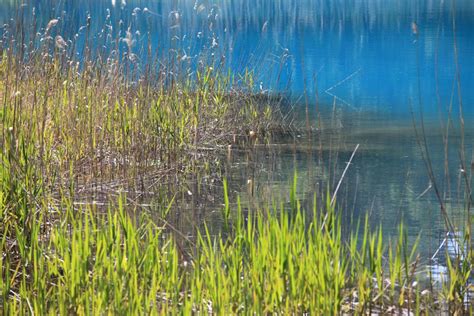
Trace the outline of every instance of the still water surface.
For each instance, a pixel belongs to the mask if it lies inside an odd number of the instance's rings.
[[[313,192],[335,187],[356,144],[360,146],[344,180],[338,199],[350,218],[370,213],[371,223],[382,223],[386,233],[391,235],[402,218],[407,223],[410,236],[414,238],[421,233],[422,249],[426,254],[432,253],[444,229],[438,203],[428,176],[413,129],[411,115],[413,110],[419,124],[420,108],[425,115],[428,146],[441,193],[454,219],[459,223],[464,219],[462,182],[459,155],[461,140],[459,128],[450,131],[449,149],[445,155],[440,119],[445,123],[450,110],[456,126],[461,107],[466,120],[465,151],[469,162],[472,156],[474,112],[474,0],[447,1],[437,0],[410,1],[352,0],[329,1],[319,0],[249,0],[227,1],[184,0],[98,1],[28,1],[24,8],[26,20],[30,22],[34,10],[40,26],[55,18],[61,20],[55,31],[66,40],[76,40],[79,46],[77,54],[81,58],[80,44],[85,38],[84,26],[89,15],[95,46],[107,51],[119,37],[119,49],[123,52],[130,48],[139,64],[144,65],[149,57],[146,48],[150,45],[152,53],[169,58],[170,50],[193,70],[205,58],[212,58],[237,75],[247,68],[254,68],[258,79],[254,89],[289,95],[303,110],[308,105],[313,138],[295,135],[294,139],[277,141],[271,146],[258,146],[233,154],[241,158],[230,157],[226,173],[234,191],[250,202],[254,197],[285,196],[295,168],[299,172],[301,197],[310,200]],[[199,218],[220,222],[218,212],[204,212],[211,207],[193,198],[182,206],[198,211]],[[0,1],[0,20],[6,21],[14,15],[14,5],[8,1]],[[323,112],[331,113],[322,127],[317,124],[316,103]],[[194,216],[177,219],[179,226],[193,225]],[[250,179],[252,186],[250,193],[247,185]],[[321,127],[329,132],[319,133]]]

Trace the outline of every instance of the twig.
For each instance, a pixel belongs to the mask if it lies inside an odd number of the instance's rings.
[[[359,144],[357,144],[343,172],[331,199],[331,204],[330,202],[331,207],[333,206],[335,202],[335,198],[342,182],[349,167],[359,147]],[[321,229],[325,229],[324,228],[328,215],[328,213],[327,213],[324,218],[322,225],[321,224]]]
[[[337,193],[348,169],[359,147],[359,144],[357,144],[343,172],[331,199],[331,206],[335,205],[334,204]]]

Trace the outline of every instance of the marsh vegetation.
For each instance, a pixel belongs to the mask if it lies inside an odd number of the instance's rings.
[[[338,28],[324,15],[295,19],[304,11],[292,11],[288,2],[256,2],[256,12],[243,5],[179,7],[136,7],[128,17],[124,0],[96,13],[106,17],[101,25],[85,11],[73,11],[77,23],[68,24],[67,8],[0,1],[10,15],[0,32],[0,306],[3,314],[225,314],[353,314],[392,313],[397,314],[472,313],[471,173],[474,165],[470,160],[472,131],[465,122],[460,92],[460,110],[453,110],[453,96],[440,130],[428,129],[432,121],[424,120],[421,101],[408,125],[379,120],[378,125],[365,128],[370,112],[355,112],[347,118],[348,107],[334,94],[329,105],[321,104],[317,94],[311,97],[305,83],[303,97],[296,100],[279,90],[273,91],[261,80],[271,72],[277,87],[292,85],[284,74],[291,58],[287,50],[269,57],[273,67],[255,55],[236,66],[228,60],[232,50],[221,48],[230,35],[219,26],[221,12],[228,28],[235,24],[231,12],[237,10],[249,18],[239,29],[260,27],[261,15],[274,14],[274,23],[306,26],[327,25],[331,31]],[[382,206],[374,197],[360,199],[359,191],[371,196],[381,187],[385,200],[401,199],[399,208],[418,209],[412,217],[375,215],[374,208]],[[401,177],[377,167],[380,160],[401,160],[418,154],[418,164],[406,164]],[[421,228],[442,235],[433,248],[420,233]],[[330,6],[329,19],[346,17],[346,6]],[[204,31],[189,44],[183,23]],[[345,22],[356,26],[373,16],[355,13]],[[163,30],[163,46],[159,50],[152,38],[154,29]],[[319,0],[307,4],[313,12],[325,7]],[[421,198],[433,192],[435,198],[422,205]],[[434,156],[432,145],[435,138],[442,139]],[[360,178],[366,179],[367,187],[358,188]],[[354,212],[362,202],[365,215]],[[381,16],[389,24],[397,17]],[[435,213],[440,223],[426,219]],[[415,179],[426,172],[426,182]],[[453,150],[459,159],[452,162]],[[429,187],[420,191],[420,182]],[[417,138],[408,137],[415,129]],[[461,163],[461,172],[453,171]]]

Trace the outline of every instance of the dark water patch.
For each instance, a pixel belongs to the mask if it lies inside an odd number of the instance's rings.
[[[404,223],[411,243],[420,238],[419,251],[426,260],[432,256],[440,245],[440,236],[446,233],[445,223],[433,185],[429,178],[413,128],[407,123],[404,129],[390,128],[381,120],[373,120],[371,126],[333,129],[330,133],[312,134],[311,139],[303,133],[281,138],[274,138],[271,143],[259,142],[241,147],[235,147],[229,152],[226,148],[216,154],[222,158],[221,176],[227,179],[232,210],[237,208],[236,197],[240,197],[241,205],[244,209],[261,210],[279,203],[289,206],[293,175],[298,172],[298,195],[304,208],[311,213],[314,196],[320,204],[327,194],[333,194],[346,166],[347,172],[341,182],[337,197],[337,204],[347,231],[351,231],[356,223],[368,216],[372,227],[382,226],[385,237],[397,237],[398,225]],[[223,213],[224,205],[222,182],[217,178],[203,176],[202,179],[191,178],[177,198],[177,212],[170,213],[170,220],[181,231],[195,235],[195,229],[203,228],[202,223],[206,222],[210,230],[217,234],[223,230],[225,225]],[[456,227],[463,227],[466,219],[465,203],[458,160],[454,158],[445,164],[444,143],[436,122],[427,123],[426,134],[434,172],[449,218]],[[459,139],[451,135],[448,156],[454,157],[458,151]],[[358,143],[359,147],[348,168],[347,164]],[[467,137],[473,133],[472,127],[466,130]],[[467,153],[472,151],[471,147],[466,147]]]

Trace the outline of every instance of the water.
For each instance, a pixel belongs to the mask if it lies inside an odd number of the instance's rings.
[[[190,58],[190,64],[199,62],[199,53],[205,50],[224,56],[225,65],[237,72],[249,67],[260,69],[261,88],[287,92],[298,98],[306,91],[309,100],[314,100],[317,91],[322,103],[331,103],[335,97],[340,105],[355,109],[375,109],[394,114],[406,114],[410,108],[410,102],[418,106],[418,79],[420,83],[421,100],[426,112],[432,114],[440,108],[445,112],[453,95],[455,105],[459,95],[453,88],[456,72],[453,29],[453,18],[456,25],[457,60],[460,72],[461,94],[465,112],[473,113],[474,95],[470,89],[474,84],[474,32],[474,3],[469,0],[457,0],[453,9],[453,1],[428,0],[418,1],[379,1],[373,0],[351,1],[294,0],[187,1],[50,1],[30,1],[25,9],[28,15],[34,6],[42,26],[53,18],[60,18],[57,32],[69,41],[77,35],[79,41],[85,37],[84,25],[90,14],[93,32],[98,46],[106,41],[104,27],[108,24],[112,42],[117,36],[126,37],[125,30],[130,30],[134,43],[133,51],[145,61],[146,50],[141,50],[150,41],[154,51],[167,51],[171,47],[176,48],[179,54]],[[9,1],[1,1],[1,14],[5,20],[12,8]],[[122,41],[122,50],[127,45]]]
[[[320,135],[315,131],[311,140],[303,137],[245,150],[230,161],[227,171],[233,190],[251,203],[253,196],[281,196],[286,192],[296,166],[301,180],[301,198],[309,199],[313,192],[335,187],[356,144],[361,144],[344,180],[339,196],[340,206],[348,212],[347,216],[356,218],[369,212],[372,223],[381,223],[389,236],[396,232],[396,224],[402,219],[406,222],[412,240],[421,233],[423,251],[427,254],[434,252],[444,228],[438,202],[430,182],[413,129],[411,115],[413,110],[419,124],[420,108],[426,119],[426,130],[429,150],[442,195],[455,222],[461,223],[463,219],[461,175],[458,152],[461,141],[458,128],[452,131],[448,153],[447,176],[444,167],[445,156],[439,117],[445,121],[451,108],[456,125],[461,106],[466,119],[466,152],[469,161],[472,154],[474,111],[474,0],[442,1],[427,0],[417,1],[346,0],[334,1],[312,0],[167,1],[56,1],[30,1],[23,7],[26,23],[31,24],[33,7],[40,26],[44,27],[52,18],[60,18],[55,31],[65,39],[78,41],[77,58],[81,59],[87,16],[91,17],[92,43],[105,54],[111,52],[116,38],[120,38],[118,50],[123,53],[130,49],[139,65],[144,65],[149,57],[146,48],[150,45],[152,53],[168,58],[170,50],[193,70],[203,60],[212,59],[235,74],[241,73],[247,68],[255,69],[257,76],[255,89],[288,95],[303,108],[308,104],[312,131],[318,129],[316,105],[332,120],[325,125],[331,133]],[[218,211],[205,213],[204,209],[219,209],[217,201],[199,202],[194,193],[185,206],[197,211],[188,219],[176,219],[182,227],[204,219],[219,223]],[[0,1],[0,21],[7,22],[14,12],[14,5],[9,1]],[[250,194],[248,184],[250,179],[252,187]]]

